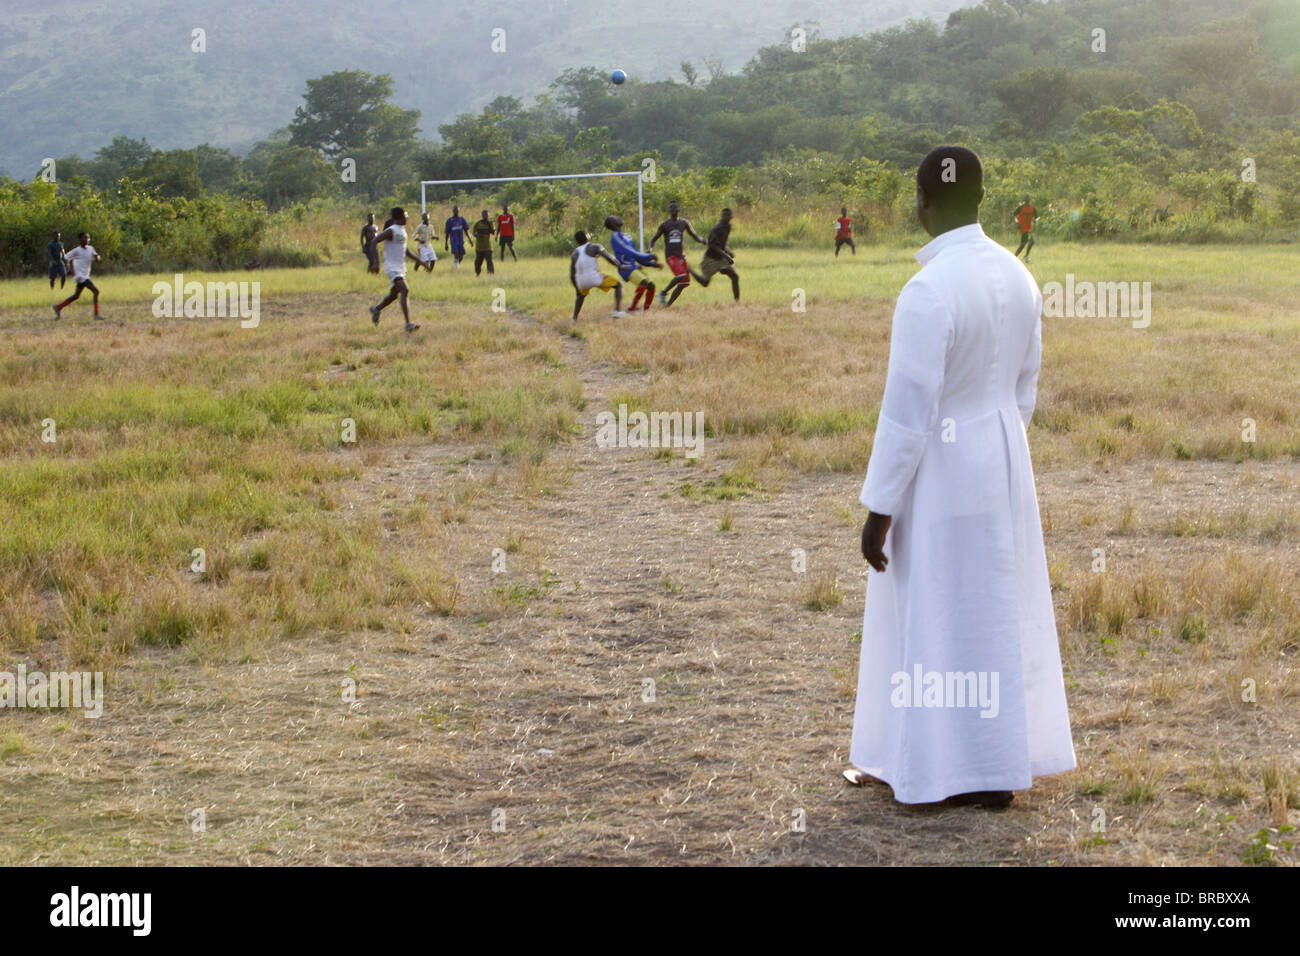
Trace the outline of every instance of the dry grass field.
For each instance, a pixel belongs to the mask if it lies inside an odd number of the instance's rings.
[[[375,330],[365,312],[383,289],[359,267],[230,275],[263,283],[259,328],[224,319],[155,319],[149,277],[103,277],[105,322],[80,306],[53,322],[44,284],[15,282],[0,290],[0,668],[105,670],[105,714],[0,709],[0,864],[305,864],[1295,864],[1289,828],[1300,809],[1300,595],[1300,326],[1300,254],[1289,248],[1040,247],[1032,267],[1040,282],[1078,278],[1152,282],[1151,327],[1120,319],[1048,318],[1038,411],[1031,433],[1079,770],[1040,781],[1007,812],[894,805],[886,788],[844,786],[866,574],[857,546],[860,489],[885,373],[893,296],[916,267],[906,247],[861,247],[855,259],[805,251],[746,251],[738,228],[743,303],[721,285],[690,289],[674,308],[613,321],[595,296],[575,330],[563,260],[521,261],[477,281],[469,269],[413,277],[416,335],[402,334],[394,309]],[[705,413],[702,451],[598,447],[595,415],[618,408]],[[191,571],[193,548],[205,549],[206,570]]]

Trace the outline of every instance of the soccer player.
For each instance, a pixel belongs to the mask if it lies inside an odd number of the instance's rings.
[[[602,273],[599,268],[599,259],[603,258],[617,268],[619,264],[598,244],[590,242],[586,231],[579,230],[573,235],[577,246],[571,255],[570,280],[576,292],[573,319],[575,324],[587,296],[592,289],[614,290],[615,306],[612,318],[622,318],[627,314],[621,310],[622,284],[612,276]]]
[[[1022,249],[1025,251],[1024,262],[1028,263],[1034,240],[1032,233],[1033,225],[1036,219],[1036,209],[1030,202],[1030,197],[1027,193],[1023,198],[1022,205],[1018,207],[1014,214],[1019,227],[1020,235],[1020,242],[1015,254],[1018,258]]]
[[[483,263],[486,262],[487,270],[489,275],[494,274],[492,238],[495,233],[495,227],[489,219],[489,212],[485,208],[481,213],[481,219],[475,222],[472,231],[475,242],[475,274],[480,276]]]
[[[502,212],[497,218],[497,233],[499,245],[499,254],[503,261],[505,252],[508,245],[513,260],[517,261],[517,256],[514,249],[515,225],[515,216],[509,212],[508,203],[503,203]]]
[[[835,256],[838,257],[841,247],[847,243],[853,255],[857,253],[852,237],[852,221],[847,212],[847,207],[841,207],[841,215],[836,221],[835,246]]]
[[[701,286],[707,287],[715,274],[720,273],[730,278],[735,302],[740,300],[739,276],[734,269],[734,254],[728,245],[733,215],[731,208],[723,208],[718,222],[708,233],[707,248],[701,260],[699,273],[692,273]]]
[[[458,206],[453,206],[452,216],[444,222],[444,251],[449,248],[454,259],[453,268],[458,268],[461,261],[466,256],[465,240],[469,227],[468,221],[460,215]]]
[[[76,286],[74,294],[53,307],[56,319],[61,318],[62,309],[79,298],[86,287],[93,293],[93,310],[95,320],[102,319],[99,306],[99,291],[90,278],[92,262],[100,261],[100,257],[91,244],[88,232],[80,232],[78,236],[78,245],[64,255],[64,260],[71,265],[75,276]]]
[[[53,289],[56,278],[59,279],[60,289],[64,288],[66,283],[67,271],[64,261],[65,248],[61,238],[60,230],[54,230],[52,241],[47,244],[47,253],[49,258],[48,273],[51,289]]]
[[[611,215],[605,219],[605,227],[611,231],[610,249],[617,261],[619,274],[623,281],[630,281],[634,273],[641,271],[644,266],[663,268],[653,253],[641,251],[627,233],[623,231],[624,222],[619,216]],[[648,310],[654,297],[655,285],[646,275],[642,273],[630,307],[632,312],[636,311],[639,302],[644,298],[643,311]]]
[[[417,242],[418,257],[416,262],[415,271],[419,271],[421,265],[425,266],[431,274],[437,261],[436,252],[432,243],[437,237],[429,221],[429,214],[425,211],[422,215],[421,225],[417,226],[413,236]]]
[[[702,245],[707,242],[696,233],[689,221],[680,217],[680,204],[676,199],[668,204],[669,218],[661,223],[648,245],[652,252],[655,243],[661,234],[665,239],[665,256],[668,265],[674,276],[659,294],[659,301],[666,306],[673,304],[690,281],[691,274],[684,255],[684,236],[689,235]],[[667,297],[671,291],[671,298]]]
[[[360,234],[361,247],[368,260],[368,273],[378,274],[380,269],[379,257],[375,242],[375,238],[379,231],[375,224],[375,218],[373,213],[368,213],[366,222],[361,229]]]
[[[372,322],[377,326],[383,309],[399,298],[405,321],[405,329],[409,333],[419,329],[419,325],[410,320],[408,301],[409,290],[405,280],[405,261],[408,256],[413,259],[406,247],[407,235],[405,229],[407,218],[405,211],[400,207],[394,207],[391,211],[391,224],[376,236],[375,243],[386,243],[383,250],[384,270],[390,281],[390,292],[380,303],[370,308]]]

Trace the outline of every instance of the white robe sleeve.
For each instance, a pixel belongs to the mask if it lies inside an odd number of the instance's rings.
[[[1040,291],[1036,295],[1036,307],[1038,316],[1035,322],[1034,331],[1017,379],[1016,390],[1016,399],[1023,423],[1027,429],[1036,406],[1037,386],[1041,362],[1042,344],[1042,297]]]
[[[941,299],[915,280],[904,287],[897,302],[892,324],[890,354],[886,383],[866,477],[860,497],[860,502],[875,514],[896,515],[913,478],[930,435],[935,425],[953,331],[952,318]]]

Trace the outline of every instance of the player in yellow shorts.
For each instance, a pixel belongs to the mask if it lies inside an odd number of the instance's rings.
[[[598,244],[590,242],[586,231],[578,230],[574,236],[576,247],[571,256],[570,280],[576,291],[573,318],[576,322],[586,298],[593,289],[614,291],[615,307],[612,318],[620,318],[626,315],[621,309],[622,284],[613,276],[602,273],[599,268],[599,259],[603,258],[617,269],[618,263]]]

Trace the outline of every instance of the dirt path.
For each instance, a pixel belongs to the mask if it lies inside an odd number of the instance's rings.
[[[948,810],[907,810],[893,804],[886,789],[849,790],[840,781],[850,732],[864,573],[854,557],[857,527],[839,516],[856,495],[859,476],[791,474],[782,485],[727,501],[700,501],[681,493],[684,482],[700,488],[721,481],[731,465],[727,441],[712,441],[697,465],[636,449],[598,448],[595,412],[611,408],[613,396],[644,383],[642,376],[589,360],[583,341],[557,335],[565,363],[580,375],[586,399],[581,434],[560,453],[568,479],[540,501],[500,496],[471,520],[478,568],[486,570],[491,543],[522,535],[526,544],[484,588],[539,588],[522,609],[456,639],[461,676],[441,674],[450,713],[471,712],[467,752],[447,756],[467,772],[450,785],[425,758],[407,763],[401,779],[418,786],[403,801],[449,829],[442,858],[511,862],[910,862],[1032,860],[1023,843],[1035,826],[1032,812],[976,819]],[[843,603],[823,612],[804,606],[809,576],[835,578]],[[401,837],[390,828],[388,838],[409,849],[422,837],[415,829]],[[804,574],[792,568],[795,548],[807,554]],[[1055,798],[1046,791],[1026,801],[1036,809]],[[495,810],[505,831],[490,829]],[[460,568],[472,581],[475,561]]]

